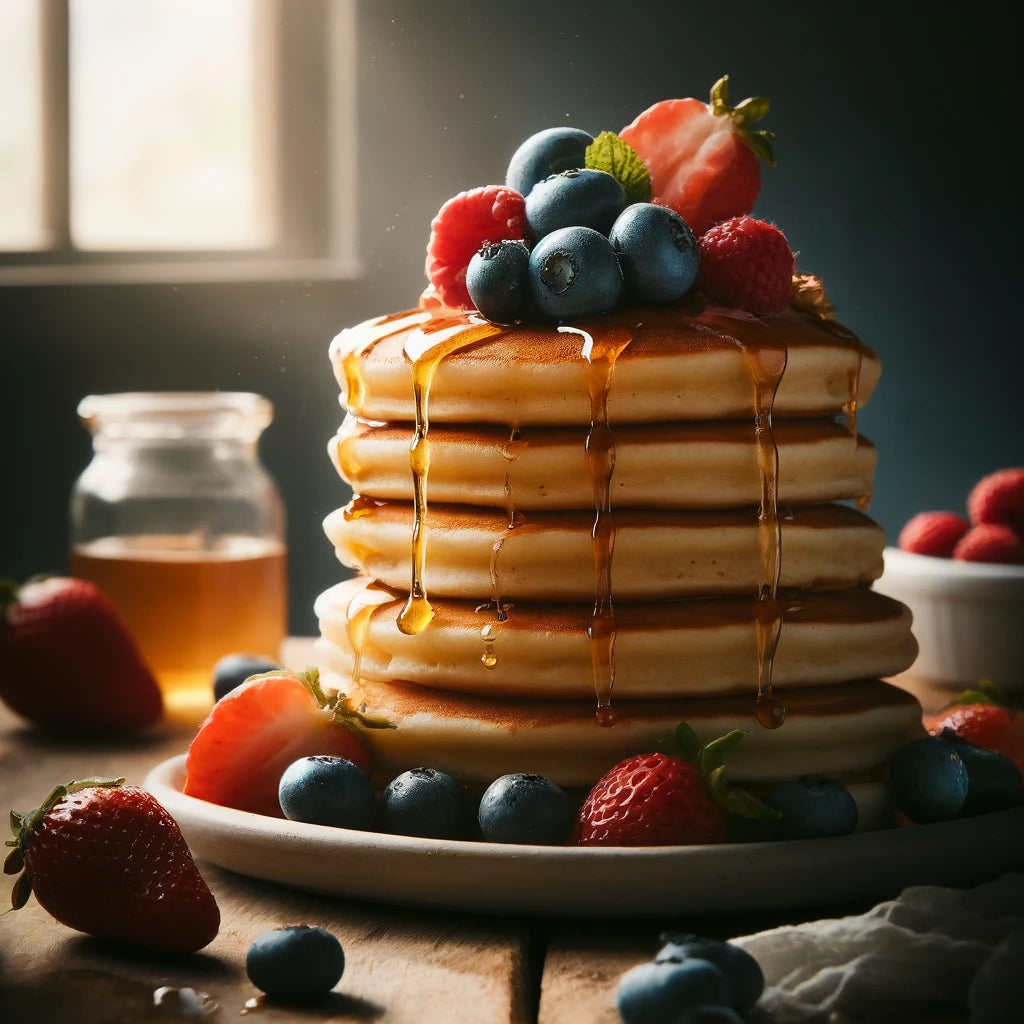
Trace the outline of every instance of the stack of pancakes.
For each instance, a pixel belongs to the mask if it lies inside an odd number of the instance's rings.
[[[692,302],[619,311],[571,326],[491,324],[472,312],[425,308],[360,324],[335,338],[330,354],[348,415],[330,446],[331,457],[357,497],[324,524],[341,562],[358,573],[318,598],[319,654],[325,679],[398,727],[371,734],[382,775],[425,764],[483,784],[509,771],[539,772],[566,786],[586,786],[629,754],[669,747],[676,723],[688,721],[705,741],[736,727],[748,733],[730,756],[730,779],[755,787],[817,771],[877,790],[888,754],[920,728],[920,710],[911,696],[878,680],[909,667],[916,653],[907,608],[869,589],[882,570],[884,532],[861,511],[871,493],[876,451],[856,430],[856,411],[869,397],[881,371],[876,355],[831,319],[791,308],[768,320]]]

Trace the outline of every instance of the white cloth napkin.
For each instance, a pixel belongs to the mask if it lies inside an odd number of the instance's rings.
[[[908,888],[896,899],[879,905],[862,915],[782,927],[733,940],[757,958],[766,977],[766,991],[750,1019],[778,1024],[848,1024],[929,1021],[963,1021],[972,1024],[1021,1024],[1024,1020],[1024,874],[1007,874],[992,882],[967,890],[925,886]]]

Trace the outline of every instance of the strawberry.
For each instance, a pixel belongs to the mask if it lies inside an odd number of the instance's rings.
[[[90,582],[71,578],[53,577],[29,582],[20,588],[6,580],[0,587],[0,696],[15,712],[30,721],[54,728],[116,732],[140,729],[161,718],[162,700],[158,686],[111,601]]]
[[[781,311],[788,305],[791,293],[795,261],[784,234],[772,224],[747,216],[738,216],[717,224],[702,235],[698,242],[700,265],[697,287],[711,301],[761,315],[772,315]]]
[[[744,817],[779,817],[743,790],[725,788],[723,755],[745,735],[737,729],[703,747],[692,729],[683,722],[676,730],[676,754],[650,753],[633,756],[612,767],[592,788],[579,812],[574,835],[579,845],[632,846],[683,845],[725,842],[726,838],[726,810]]]
[[[909,552],[936,557],[951,558],[956,545],[971,526],[963,517],[951,512],[932,511],[917,514],[908,521],[899,534],[898,547]]]
[[[348,759],[370,774],[371,756],[362,735],[364,728],[388,727],[388,723],[367,717],[348,706],[345,694],[333,693],[329,696],[322,690],[316,668],[300,674],[284,670],[253,676],[219,701],[213,708],[191,743],[186,759],[185,794],[220,805],[271,816],[283,817],[278,798],[278,783],[286,768],[301,757],[320,755],[338,756]]]
[[[1010,468],[998,471],[985,477],[976,484],[968,496],[967,508],[970,519],[975,525],[988,524],[1006,526],[1024,539],[1024,468]]]
[[[978,689],[965,692],[956,703],[925,718],[924,725],[929,734],[941,736],[945,730],[951,730],[961,741],[1008,756],[1024,774],[1024,711],[1014,705],[1001,689],[987,680],[981,682]]]
[[[8,875],[23,871],[12,891],[12,906],[20,909],[34,890],[39,903],[55,918],[70,927],[100,938],[119,940],[162,951],[191,952],[206,946],[217,934],[221,917],[215,900],[199,872],[176,822],[154,797],[140,788],[122,786],[124,780],[90,779],[56,787],[39,809],[24,815],[12,812],[11,822],[16,837],[5,844],[12,848],[3,868]]]
[[[728,103],[728,75],[713,85],[708,105],[694,98],[661,101],[648,108],[618,134],[635,150],[650,172],[653,202],[669,207],[681,215],[697,237],[720,221],[752,211],[760,190],[759,157],[774,167],[773,133],[752,128],[768,112],[769,100],[760,97],[746,99],[733,108]]]
[[[484,186],[460,193],[444,203],[432,222],[425,271],[442,304],[454,308],[472,308],[473,304],[465,283],[466,272],[471,258],[487,241],[496,243],[508,239],[523,240],[526,236],[525,202],[521,194],[506,186]]]
[[[953,550],[953,558],[962,561],[1013,565],[1024,564],[1024,540],[1006,525],[983,523],[972,528],[962,537]]]

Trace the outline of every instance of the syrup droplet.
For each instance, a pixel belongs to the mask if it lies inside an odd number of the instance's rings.
[[[777,698],[770,696],[763,698],[759,696],[756,702],[756,716],[760,724],[766,729],[773,730],[783,725],[787,712]]]

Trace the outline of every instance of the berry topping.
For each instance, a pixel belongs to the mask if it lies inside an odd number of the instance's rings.
[[[1024,564],[1024,540],[1008,526],[984,523],[969,530],[956,545],[953,551],[953,558],[962,561],[1013,565]]]
[[[188,748],[183,793],[216,804],[267,815],[281,817],[278,790],[284,769],[303,756],[325,754],[346,758],[368,773],[372,762],[363,735],[364,729],[387,727],[387,723],[365,717],[359,711],[349,708],[344,694],[323,692],[316,668],[300,674],[285,670],[252,677],[216,703]]]
[[[726,810],[748,817],[778,817],[778,813],[769,809],[741,790],[727,788],[724,777],[724,756],[745,735],[737,729],[703,747],[689,725],[681,724],[676,731],[677,756],[661,753],[641,754],[622,761],[608,772],[593,786],[579,813],[575,832],[580,845],[632,846],[681,845],[724,842],[726,838]]]
[[[280,807],[289,820],[367,831],[371,827],[375,805],[375,796],[369,777],[362,769],[346,758],[326,755],[313,755],[298,759],[286,768],[280,779],[278,791]]]
[[[660,940],[665,944],[656,955],[655,962],[682,962],[693,959],[702,960],[713,964],[725,975],[732,992],[731,1005],[741,1013],[748,1013],[761,997],[765,986],[763,971],[757,961],[749,952],[730,942],[681,933],[663,933]]]
[[[465,786],[451,775],[432,768],[416,768],[401,774],[390,782],[383,794],[381,809],[382,824],[385,831],[396,834],[428,838],[457,839],[466,837],[472,820],[472,802]]]
[[[523,197],[518,191],[502,186],[485,186],[460,193],[445,203],[433,220],[427,251],[426,274],[442,302],[451,308],[470,308],[472,304],[466,285],[466,272],[472,257],[485,243],[524,238],[526,226]]]
[[[926,718],[923,725],[933,735],[947,737],[951,733],[964,742],[1008,756],[1024,773],[1024,712],[1012,704],[1009,698],[998,686],[984,679],[976,688],[961,695],[959,702]]]
[[[506,185],[526,197],[533,186],[553,174],[584,167],[586,163],[586,150],[595,141],[590,134],[582,130],[569,127],[554,127],[535,133],[520,145],[511,159],[506,176]]]
[[[269,657],[237,653],[226,655],[215,664],[213,674],[213,683],[214,699],[219,700],[232,690],[236,688],[252,675],[262,674],[280,669],[280,664]]]
[[[653,202],[676,209],[698,237],[715,223],[752,211],[760,190],[759,157],[774,166],[772,133],[752,128],[768,112],[768,99],[750,98],[733,107],[728,104],[728,76],[714,84],[708,105],[694,98],[661,101],[648,108],[619,134],[637,153],[650,171]]]
[[[811,774],[776,785],[765,795],[764,802],[781,813],[777,836],[782,839],[801,839],[850,834],[856,828],[858,817],[857,805],[849,791],[843,784],[824,776]]]
[[[956,745],[942,738],[929,736],[906,744],[892,755],[890,762],[890,780],[896,804],[911,821],[918,823],[936,822],[955,818],[963,811],[968,789],[968,773]]]
[[[746,216],[739,216],[716,225],[699,238],[700,266],[698,287],[710,301],[761,315],[772,315],[782,311],[788,305],[792,284],[794,258],[784,234],[772,224]]]
[[[483,839],[490,842],[546,845],[559,845],[569,838],[573,821],[573,806],[567,794],[557,785],[541,775],[515,773],[500,777],[489,786],[481,798],[478,810],[478,819]]]
[[[11,894],[14,910],[24,905],[32,891],[45,910],[65,925],[94,936],[163,951],[192,952],[209,944],[218,932],[221,917],[216,902],[200,873],[176,822],[154,797],[138,787],[123,786],[124,779],[88,779],[57,786],[38,809],[26,814],[10,813],[15,837],[6,844],[13,848],[4,863],[4,873],[15,874],[24,869]]]
[[[898,547],[908,552],[936,557],[948,558],[952,556],[955,546],[971,526],[963,517],[951,512],[922,512],[911,518],[901,530],[898,540]]]
[[[568,227],[553,232],[538,242],[531,253],[529,266],[531,290],[534,300],[543,313],[553,319],[581,318],[605,312],[616,304],[622,292],[622,275],[615,253],[606,237],[593,229],[585,227]]]
[[[685,295],[696,281],[699,265],[697,245],[692,232],[680,216],[666,207],[645,203],[636,203],[626,208],[612,226],[609,239],[620,263],[626,290],[630,298],[638,302],[671,302]]]
[[[726,1016],[731,999],[730,983],[717,966],[705,960],[693,958],[680,961],[666,961],[640,964],[626,972],[619,981],[615,1005],[624,1024],[663,1024],[670,1021],[687,1022],[698,1020],[729,1021],[739,1019],[734,1015]],[[695,1016],[705,1007],[719,1011],[715,1017]]]
[[[471,258],[466,276],[466,284],[469,295],[477,310],[491,322],[509,324],[521,318],[530,303],[529,272],[529,250],[523,242],[516,240],[507,240],[484,246]]]
[[[325,994],[332,990],[342,977],[345,966],[345,958],[342,946],[336,937],[324,929],[303,924],[263,932],[250,945],[246,958],[246,972],[251,982],[268,995],[282,997],[305,997]]]
[[[1024,538],[1024,468],[1009,468],[992,473],[978,482],[967,497],[967,512],[974,525],[987,524],[1006,526]]]
[[[588,227],[607,235],[613,223],[626,205],[625,193],[617,179],[605,171],[583,168],[563,172],[549,177],[535,185],[525,200],[526,217],[533,237],[540,238],[560,228],[579,226]]]

